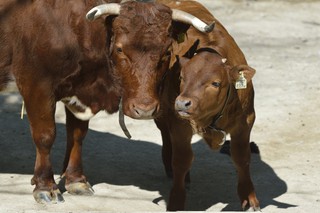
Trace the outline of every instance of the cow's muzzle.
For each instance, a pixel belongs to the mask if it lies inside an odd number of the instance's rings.
[[[123,106],[124,114],[134,119],[154,119],[156,115],[159,111],[159,101],[155,100],[157,99],[149,100],[142,100],[136,99],[138,100],[130,100],[126,103],[123,103],[127,105],[125,106],[126,105]]]

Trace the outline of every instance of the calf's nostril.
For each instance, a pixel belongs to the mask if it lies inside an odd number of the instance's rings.
[[[186,110],[190,108],[192,104],[192,101],[190,100],[177,99],[175,104],[175,108],[178,110]]]
[[[190,107],[191,105],[191,101],[190,100],[185,102],[185,107]]]

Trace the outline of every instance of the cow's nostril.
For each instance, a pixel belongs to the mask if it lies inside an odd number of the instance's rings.
[[[132,114],[133,112],[133,117],[136,119],[151,119],[155,115],[158,110],[158,103],[154,102],[156,103],[148,104],[142,104],[132,105],[131,110]]]

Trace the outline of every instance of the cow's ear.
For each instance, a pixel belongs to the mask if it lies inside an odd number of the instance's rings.
[[[237,65],[232,68],[229,73],[231,78],[232,82],[236,82],[239,78],[241,73],[242,72],[247,82],[250,82],[255,74],[256,70],[251,67],[247,65]]]
[[[183,43],[185,40],[187,35],[186,34],[187,30],[189,29],[190,25],[182,23],[183,22],[173,21],[172,22],[172,38],[178,42],[176,43]]]

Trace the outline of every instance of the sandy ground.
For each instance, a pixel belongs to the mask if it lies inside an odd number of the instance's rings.
[[[319,108],[320,104],[320,1],[305,1],[301,4],[296,1],[251,1],[201,0],[225,26],[233,36],[243,50],[250,65],[258,71],[254,79],[256,94],[255,104],[257,119],[252,134],[252,140],[258,144],[261,154],[252,156],[252,175],[263,212],[318,212],[320,207],[320,187],[319,154],[320,132],[318,122],[320,118]],[[107,115],[101,112],[91,120],[89,132],[85,140],[84,152],[84,166],[86,174],[95,191],[95,196],[74,196],[64,193],[65,202],[57,205],[40,205],[35,202],[32,195],[33,188],[30,184],[35,158],[35,148],[30,137],[27,117],[20,119],[21,97],[14,93],[1,93],[0,103],[0,212],[143,212],[164,211],[172,181],[166,178],[161,161],[161,137],[152,120],[148,121],[137,121],[126,118],[127,126],[133,137],[132,141],[125,138],[118,124],[117,115]],[[229,157],[210,150],[199,137],[194,137],[193,144],[195,159],[191,172],[192,183],[188,192],[186,211],[239,211],[240,207],[236,193],[236,173]],[[61,171],[65,147],[65,137],[64,112],[60,104],[56,113],[58,134],[52,153],[52,160],[57,182]]]

